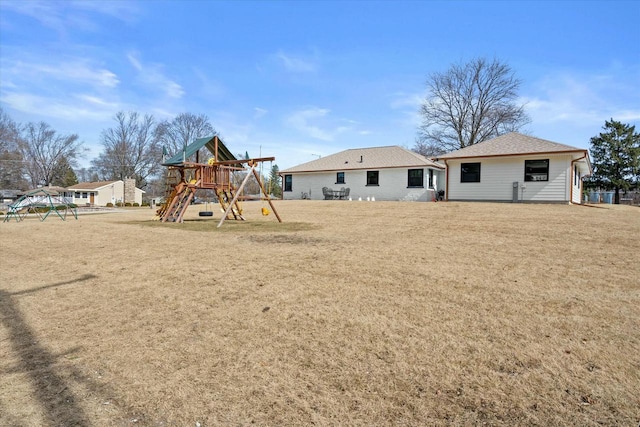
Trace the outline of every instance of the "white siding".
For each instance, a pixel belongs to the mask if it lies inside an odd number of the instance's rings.
[[[571,156],[567,154],[557,155],[541,155],[468,159],[453,159],[448,161],[448,200],[457,200],[511,201],[513,197],[513,183],[518,181],[519,189],[518,199],[523,201],[568,202],[570,198],[571,162]],[[524,160],[549,159],[549,180],[537,182],[524,182]],[[461,183],[461,163],[481,163],[481,177],[479,183]]]
[[[328,187],[336,191],[342,188],[350,188],[350,197],[354,200],[372,198],[381,201],[385,200],[394,201],[402,200],[409,201],[432,201],[432,190],[427,188],[429,175],[428,168],[424,167],[424,188],[408,188],[408,169],[420,169],[420,167],[409,168],[371,169],[379,171],[379,186],[366,186],[367,170],[344,170],[345,180],[344,184],[336,184],[337,172],[299,173],[292,174],[292,191],[283,191],[283,198],[287,200],[302,198],[302,194],[306,193],[307,197],[314,200],[323,200],[322,187]],[[444,172],[436,171],[438,187],[444,188]]]

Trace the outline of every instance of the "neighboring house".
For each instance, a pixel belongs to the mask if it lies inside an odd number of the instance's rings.
[[[446,165],[446,200],[489,201],[514,201],[536,202],[581,203],[582,179],[593,172],[587,150],[545,140],[513,132],[439,156],[436,160],[444,161]]]
[[[347,150],[280,171],[283,181],[283,199],[309,199],[320,200],[325,198],[323,191],[324,186],[337,192],[342,188],[349,189],[349,197],[355,200],[373,198],[380,200],[431,201],[434,197],[435,190],[443,188],[444,166],[416,153],[398,146],[353,149]]]
[[[144,191],[135,187],[135,179],[127,179],[125,180],[80,183],[67,188],[67,192],[71,197],[73,202],[79,206],[87,205],[96,206],[105,206],[109,203],[116,205],[116,203],[132,203],[142,204],[142,196]]]

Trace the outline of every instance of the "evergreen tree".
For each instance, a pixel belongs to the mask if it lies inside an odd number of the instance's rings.
[[[275,197],[282,197],[282,190],[279,173],[279,168],[277,164],[274,164],[271,169],[268,184],[267,190]]]
[[[619,204],[620,196],[618,191],[631,189],[633,183],[637,186],[640,167],[640,134],[635,132],[635,127],[612,120],[606,122],[602,132],[597,136],[591,138],[591,145],[590,149],[594,171],[591,179],[593,183],[603,188],[615,191],[614,203]]]

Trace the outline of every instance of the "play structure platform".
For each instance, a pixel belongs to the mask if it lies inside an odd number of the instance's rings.
[[[218,227],[227,219],[244,220],[240,204],[242,191],[251,176],[255,177],[260,187],[262,194],[262,199],[267,201],[278,221],[282,222],[261,180],[256,168],[260,163],[275,160],[275,157],[269,157],[250,159],[236,159],[217,136],[196,139],[179,153],[168,159],[163,160],[162,166],[167,167],[167,184],[165,200],[157,211],[157,218],[164,222],[182,222],[186,211],[194,199],[198,190],[213,190],[224,213]],[[241,184],[236,187],[235,182],[235,174],[242,171],[247,172]],[[204,147],[213,155],[205,162],[200,162]],[[195,157],[195,161],[190,160]]]

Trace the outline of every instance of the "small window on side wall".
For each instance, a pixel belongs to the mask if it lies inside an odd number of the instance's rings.
[[[424,187],[424,170],[422,169],[409,169],[408,172],[408,187]]]
[[[367,171],[367,186],[375,186],[379,185],[379,171]]]
[[[337,172],[336,179],[336,184],[345,184],[345,173],[343,172]]]
[[[549,171],[549,159],[542,159],[540,160],[525,160],[525,175],[524,179],[526,182],[537,181],[548,181]]]
[[[291,174],[288,174],[284,175],[284,191],[287,192],[291,192],[292,190],[292,176]]]
[[[481,163],[477,162],[478,163],[461,163],[461,182],[463,183],[476,182],[480,182],[481,170]]]

